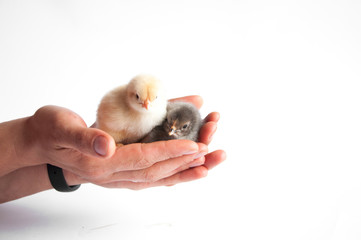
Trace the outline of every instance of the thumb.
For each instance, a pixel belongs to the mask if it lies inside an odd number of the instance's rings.
[[[106,133],[101,130],[92,128],[88,128],[84,126],[73,126],[66,134],[63,139],[64,147],[71,148],[76,150],[84,154],[96,157],[102,157],[107,158],[113,155],[115,151],[115,144],[114,140],[110,135]]]
[[[115,151],[115,143],[113,138],[108,134],[100,129],[88,128],[83,119],[77,114],[68,109],[56,106],[44,106],[37,111],[32,118],[33,128],[43,135],[44,135],[43,139],[46,143],[55,144],[57,148],[73,149],[84,154],[97,157],[109,157],[113,155]]]

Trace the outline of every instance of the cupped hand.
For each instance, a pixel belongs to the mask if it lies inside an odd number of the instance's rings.
[[[28,166],[48,163],[63,168],[66,179],[69,185],[91,182],[106,187],[123,187],[133,189],[140,189],[154,186],[171,185],[204,177],[209,169],[217,165],[225,159],[225,153],[221,150],[209,153],[207,147],[215,131],[219,117],[219,113],[211,113],[206,118],[206,122],[200,132],[200,142],[196,143],[188,140],[180,140],[164,141],[146,144],[131,144],[117,148],[111,136],[101,130],[87,127],[84,121],[75,113],[67,109],[54,106],[45,106],[37,111],[26,123],[26,133],[24,138],[27,151],[23,152]],[[196,95],[173,100],[180,100],[192,102],[199,108],[202,104],[202,99]]]
[[[168,177],[161,178],[155,181],[141,181],[137,182],[124,180],[120,181],[109,182],[105,184],[101,186],[116,188],[126,188],[138,190],[151,187],[162,186],[169,186],[184,182],[191,181],[204,177],[208,174],[208,170],[212,169],[226,159],[226,153],[222,150],[218,150],[204,155],[203,154],[193,155],[195,160],[182,166],[171,172]],[[205,123],[200,131],[199,140],[200,144],[208,145],[211,141],[217,129],[217,123],[220,117],[219,113],[215,112],[211,112],[205,119]],[[199,96],[188,96],[186,97],[169,100],[172,101],[184,101],[192,103],[199,109],[203,104],[203,99]],[[161,165],[159,164],[154,166],[159,169]],[[158,143],[151,143],[147,146]],[[181,140],[173,140],[177,142]],[[171,163],[173,160],[169,160]]]

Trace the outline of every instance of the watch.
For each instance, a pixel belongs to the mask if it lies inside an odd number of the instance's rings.
[[[56,166],[50,165],[52,164],[47,164],[47,167],[49,179],[54,189],[60,192],[72,192],[76,190],[81,186],[80,184],[78,185],[69,186],[66,182],[65,178],[64,177],[63,170],[60,168]]]

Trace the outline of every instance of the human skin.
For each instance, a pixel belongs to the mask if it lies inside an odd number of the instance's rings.
[[[187,140],[177,140],[156,142],[147,144],[136,143],[123,146],[117,148],[111,136],[101,130],[93,128],[88,128],[82,118],[75,113],[67,109],[54,106],[46,106],[41,108],[32,116],[7,122],[0,124],[0,150],[3,154],[0,159],[0,203],[9,201],[46,190],[52,189],[47,173],[46,163],[62,167],[66,181],[70,185],[74,185],[86,183],[91,183],[110,188],[125,188],[137,190],[157,186],[168,186],[201,178],[206,176],[209,170],[225,160],[226,156],[223,149],[208,153],[208,146],[215,132],[220,115],[216,112],[210,113],[205,119],[205,123],[200,132],[199,142],[197,143]],[[189,96],[171,100],[172,101],[186,101],[191,102],[200,108],[204,102],[200,96]]]

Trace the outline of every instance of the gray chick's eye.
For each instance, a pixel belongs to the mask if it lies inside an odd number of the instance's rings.
[[[188,124],[184,124],[182,128],[182,129],[186,129],[188,126]]]

